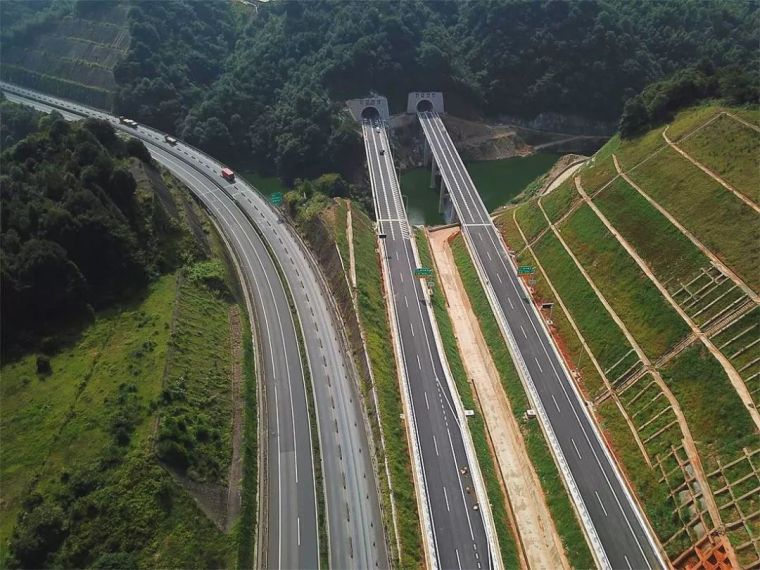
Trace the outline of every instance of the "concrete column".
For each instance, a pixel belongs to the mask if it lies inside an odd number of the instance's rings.
[[[432,161],[432,154],[431,149],[428,142],[427,138],[425,136],[423,146],[423,166],[426,166],[431,159]]]
[[[441,182],[439,196],[439,213],[443,214],[445,212],[446,204],[448,196],[448,191],[445,182],[443,178],[441,178]]]
[[[430,188],[435,190],[436,186],[436,175],[438,172],[437,164],[434,157],[432,157],[431,162],[431,175]]]

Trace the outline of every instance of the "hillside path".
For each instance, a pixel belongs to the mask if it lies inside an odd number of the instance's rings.
[[[356,266],[355,261],[353,237],[352,214],[351,201],[347,200],[346,203],[347,207],[346,228],[346,232],[349,251],[349,259],[350,277],[352,288],[352,293],[355,297],[357,287]]]
[[[701,487],[707,508],[714,528],[720,528],[722,524],[717,504],[708,483],[687,422],[679,403],[659,372],[653,365],[640,346],[601,292],[563,238],[560,232],[550,220],[539,199],[538,204],[553,233],[563,247],[607,311],[626,338],[668,401],[675,415],[682,433],[684,442],[684,449],[694,470],[694,475]]]
[[[744,119],[728,111],[725,111],[725,114],[737,121],[754,130],[760,133],[760,127],[747,121]]]
[[[431,249],[466,372],[475,389],[507,493],[523,552],[529,568],[540,569],[546,568],[569,569],[569,564],[546,503],[538,477],[528,456],[519,426],[503,389],[500,378],[456,267],[449,241],[460,229],[455,227],[429,233]]]
[[[747,205],[758,213],[760,213],[760,207],[749,198],[737,190],[712,170],[702,164],[692,157],[678,146],[668,137],[667,132],[669,125],[662,131],[662,136],[669,146],[694,165],[716,181]]]
[[[676,302],[664,286],[654,274],[650,268],[626,239],[614,227],[589,197],[582,186],[580,177],[575,177],[576,189],[597,217],[636,263],[641,270],[655,286],[667,301],[720,364],[753,420],[756,426],[760,429],[760,415],[755,407],[750,394],[743,380],[729,360],[716,348],[712,342]]]
[[[709,249],[678,221],[664,208],[639,187],[621,168],[617,156],[612,154],[615,167],[619,175],[644,198],[653,206],[700,250],[709,258],[713,265],[729,278],[753,300],[756,304],[760,304],[760,296],[745,283]]]

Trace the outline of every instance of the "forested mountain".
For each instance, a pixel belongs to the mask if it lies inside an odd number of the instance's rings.
[[[117,137],[111,125],[97,119],[71,124],[57,114],[47,116],[4,100],[0,104],[4,151],[0,157],[1,244],[2,330],[3,347],[29,343],[60,330],[62,325],[88,316],[93,308],[100,308],[144,286],[152,276],[177,264],[166,244],[168,238],[178,232],[155,199],[140,196],[133,172],[151,160],[143,144],[134,138],[126,142]]]
[[[614,124],[627,100],[650,83],[705,60],[717,68],[735,64],[756,71],[759,21],[757,2],[713,1],[660,2],[615,0],[520,2],[502,0],[355,2],[333,0],[275,1],[255,8],[231,2],[130,1],[129,15],[131,42],[127,56],[113,69],[117,85],[116,110],[179,135],[213,153],[248,163],[260,170],[275,170],[284,180],[346,170],[361,150],[357,137],[341,117],[342,100],[376,91],[389,96],[394,110],[399,109],[408,90],[445,90],[450,111],[461,114],[511,115],[528,119],[549,111]],[[23,38],[23,10],[10,10],[15,37]],[[79,0],[73,11],[92,4]]]

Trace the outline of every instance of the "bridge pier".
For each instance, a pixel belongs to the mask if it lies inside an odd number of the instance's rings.
[[[434,190],[437,186],[437,177],[440,173],[436,162],[434,158],[431,158],[431,169],[430,188]]]
[[[441,179],[439,195],[439,213],[444,213],[446,204],[446,200],[448,197],[448,193],[445,182],[442,177]]]

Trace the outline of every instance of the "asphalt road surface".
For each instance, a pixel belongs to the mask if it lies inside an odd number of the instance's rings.
[[[499,308],[511,331],[534,384],[600,541],[606,561],[613,568],[651,569],[664,567],[658,551],[640,513],[585,408],[582,400],[567,372],[535,308],[526,296],[503,242],[473,184],[442,122],[436,113],[426,112],[418,115],[459,217],[463,230],[468,236],[472,253],[487,275],[484,286],[490,287],[498,302]]]
[[[379,233],[385,235],[383,248],[390,279],[391,293],[413,415],[404,421],[413,422],[413,430],[421,460],[424,491],[431,523],[434,555],[440,568],[484,569],[494,567],[483,520],[471,475],[471,469],[465,454],[461,422],[467,421],[457,415],[444,371],[444,363],[435,343],[433,329],[420,279],[413,276],[416,265],[408,222],[403,208],[396,174],[384,127],[366,121],[362,127],[374,197]]]
[[[240,180],[229,184],[218,175],[222,165],[181,141],[175,147],[164,142],[164,133],[142,126],[135,130],[120,124],[116,118],[98,110],[2,83],[8,98],[48,111],[54,108],[70,120],[89,116],[107,120],[123,131],[142,139],[155,159],[187,184],[212,212],[232,248],[244,274],[256,316],[264,372],[268,435],[267,490],[268,509],[267,566],[273,568],[318,568],[319,562],[315,488],[311,444],[316,435],[310,432],[304,374],[296,338],[296,325],[302,326],[309,370],[313,380],[325,485],[331,568],[386,568],[388,564],[374,470],[355,375],[338,326],[334,319],[332,301],[314,260],[292,230],[255,190]],[[286,283],[281,280],[274,263],[253,223],[257,226],[283,270]],[[289,287],[297,309],[298,323],[293,321],[284,287]]]

